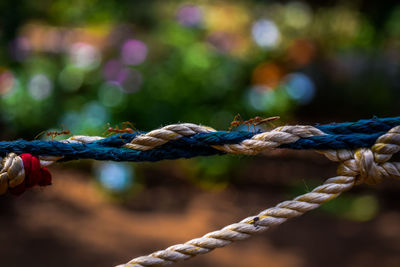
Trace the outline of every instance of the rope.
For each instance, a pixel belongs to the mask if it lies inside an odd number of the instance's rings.
[[[40,162],[39,158],[26,153],[19,155],[13,153],[9,153],[5,158],[1,160],[0,165],[0,194],[4,194],[7,190],[14,195],[18,195],[22,194],[25,190],[33,187],[37,185],[44,186],[51,185],[51,175],[48,169],[41,166],[47,164],[44,162]]]
[[[0,142],[0,184],[0,194],[7,192],[17,195],[34,186],[45,186],[51,184],[51,175],[45,167],[55,162],[87,158],[99,160],[130,161],[153,161],[230,153],[252,155],[276,148],[303,149],[312,149],[324,154],[328,159],[339,162],[337,176],[329,179],[322,185],[307,193],[289,201],[285,201],[254,216],[246,218],[239,222],[227,226],[220,230],[209,233],[202,237],[155,252],[149,255],[136,258],[125,264],[118,266],[160,266],[191,258],[197,255],[206,253],[216,248],[223,247],[235,241],[247,239],[254,234],[262,232],[291,218],[299,216],[338,196],[358,184],[376,184],[386,177],[400,178],[400,162],[391,161],[393,155],[400,151],[400,117],[392,118],[375,118],[356,122],[310,126],[282,126],[266,132],[251,133],[238,131],[234,132],[218,131],[210,127],[187,123],[170,125],[148,132],[124,133],[105,138],[96,136],[75,136],[59,141],[27,141],[23,140]]]
[[[400,152],[400,126],[392,128],[388,133],[381,136],[371,148],[361,148],[354,150],[320,151],[330,159],[336,161],[341,162],[337,171],[338,176],[328,179],[323,185],[319,186],[310,192],[303,195],[299,196],[292,200],[280,203],[274,207],[267,209],[254,216],[248,217],[237,223],[232,224],[225,227],[220,230],[209,233],[199,238],[193,239],[183,244],[178,244],[142,257],[135,258],[125,264],[117,266],[124,267],[161,266],[188,259],[201,254],[207,253],[216,248],[223,247],[235,241],[243,240],[248,238],[255,234],[265,231],[271,227],[279,225],[283,223],[287,220],[301,215],[308,211],[318,208],[322,204],[337,197],[342,193],[350,189],[356,184],[366,183],[369,184],[375,184],[381,181],[385,177],[393,177],[400,178],[400,162],[389,162],[393,154]]]
[[[6,192],[8,188],[13,188],[25,183],[23,171],[27,171],[27,167],[23,170],[24,161],[16,155],[35,155],[25,159],[28,167],[30,159],[35,162],[36,169],[49,165],[57,161],[64,161],[80,159],[110,160],[119,161],[157,161],[165,159],[190,158],[197,156],[219,155],[228,153],[253,155],[276,148],[328,150],[367,148],[372,146],[379,137],[385,135],[388,130],[400,124],[400,117],[388,118],[375,118],[368,120],[362,120],[355,122],[310,126],[299,125],[278,127],[270,131],[253,133],[240,131],[217,131],[210,127],[187,123],[169,125],[149,132],[138,132],[117,134],[106,138],[97,136],[73,136],[67,139],[59,141],[26,140],[6,141],[0,142],[0,157],[5,157],[3,161],[0,179],[0,194]],[[41,173],[34,171],[32,182],[9,191],[15,194],[19,194],[35,185],[46,185],[51,182],[38,183],[40,179],[49,181],[47,169],[41,169]],[[20,172],[12,171],[18,165]],[[9,173],[8,166],[13,166]]]
[[[26,153],[43,157],[60,157],[63,161],[81,159],[109,160],[118,161],[157,161],[166,159],[189,158],[199,156],[204,156],[231,153],[253,155],[270,149],[279,148],[324,150],[351,149],[363,147],[371,147],[379,137],[395,126],[400,125],[400,117],[382,119],[376,118],[349,123],[308,126],[285,126],[276,128],[271,131],[258,133],[217,131],[209,127],[186,123],[170,125],[146,133],[142,132],[117,134],[108,138],[88,136],[74,136],[68,139],[60,141],[44,141],[38,140],[30,141],[20,140],[4,142],[0,142],[0,158],[12,152],[19,154]]]

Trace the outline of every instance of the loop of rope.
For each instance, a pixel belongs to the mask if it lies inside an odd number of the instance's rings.
[[[18,195],[22,194],[25,190],[31,188],[36,185],[43,186],[51,185],[51,175],[48,169],[44,167],[42,167],[39,158],[27,153],[22,154],[18,156],[18,155],[14,153],[9,153],[5,158],[1,160],[0,167],[0,195],[8,191],[14,195]]]
[[[14,153],[11,153],[1,160],[0,167],[1,167],[0,174],[0,194],[6,193],[9,188],[15,188],[23,182],[25,178],[25,174],[24,165],[21,157],[20,157]]]
[[[356,184],[360,184],[364,183],[373,185],[378,183],[385,177],[400,177],[400,163],[396,162],[388,162],[392,156],[400,151],[400,126],[396,126],[390,130],[385,134],[378,138],[376,142],[371,149],[365,148],[356,149],[355,152],[347,150],[329,151],[322,151],[328,158],[334,161],[342,162],[338,168],[338,174],[343,175],[350,175],[356,177]]]

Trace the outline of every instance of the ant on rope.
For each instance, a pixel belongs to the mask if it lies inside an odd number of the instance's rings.
[[[114,128],[110,127],[108,122],[108,129],[104,132],[108,132],[109,133],[105,136],[109,136],[113,134],[120,134],[120,137],[123,142],[124,142],[122,138],[122,133],[134,133],[138,131],[136,129],[131,122],[127,121],[125,122],[123,122],[122,125],[126,126],[125,128],[121,129],[118,127],[118,125]],[[127,127],[128,126],[130,127]]]
[[[233,127],[237,127],[241,125],[246,125],[248,126],[248,130],[250,130],[250,125],[253,126],[252,131],[254,128],[254,133],[256,130],[256,126],[261,124],[279,119],[281,118],[278,116],[271,117],[265,118],[258,116],[257,116],[246,121],[243,121],[243,120],[240,115],[241,114],[237,114],[232,121],[230,126],[229,131],[231,131]]]
[[[71,134],[70,130],[64,130],[64,126],[62,126],[63,130],[61,131],[47,131],[49,132],[44,131],[40,132],[35,138],[36,139],[44,133],[46,132],[46,136],[49,137],[51,136],[52,137],[52,141],[54,141],[54,138],[61,135],[71,135]]]
[[[108,134],[117,133],[133,133],[137,130],[136,129],[132,124],[133,123],[128,122],[124,122],[123,125],[128,125],[132,127],[126,127],[123,129],[119,129],[119,128],[117,125],[116,128],[109,127],[106,131],[110,133]]]
[[[252,221],[251,220],[251,224],[253,224],[256,228],[258,225],[258,223],[260,219],[259,217],[254,217]]]

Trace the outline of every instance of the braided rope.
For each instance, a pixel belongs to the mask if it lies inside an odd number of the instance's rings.
[[[193,239],[183,244],[174,245],[164,250],[155,252],[147,256],[143,256],[133,259],[127,263],[117,267],[129,267],[133,266],[137,267],[148,266],[161,266],[188,259],[198,255],[207,253],[216,248],[223,247],[235,241],[249,239],[252,235],[263,232],[272,227],[283,223],[288,219],[299,216],[308,211],[315,209],[324,203],[339,196],[343,192],[350,189],[354,185],[355,177],[338,176],[329,179],[322,185],[316,188],[311,192],[300,196],[290,201],[286,201],[279,204],[272,208],[267,209],[254,216],[248,217],[237,223],[232,224],[225,227],[220,230],[209,233],[199,238]]]
[[[276,128],[271,131],[265,132],[258,134],[254,135],[251,139],[247,139],[238,144],[228,144],[221,146],[212,146],[215,148],[223,151],[228,153],[243,154],[252,155],[257,154],[264,151],[273,149],[285,144],[294,143],[301,138],[306,138],[314,136],[321,136],[325,134],[322,131],[312,126],[285,126]]]
[[[328,179],[323,185],[319,186],[310,192],[297,197],[292,200],[280,203],[274,207],[265,210],[254,216],[248,217],[237,223],[232,224],[225,227],[220,230],[209,233],[199,238],[193,239],[183,244],[178,244],[142,257],[135,258],[125,264],[117,266],[122,267],[162,266],[176,262],[189,259],[195,256],[209,252],[216,248],[223,247],[235,241],[243,240],[248,238],[255,234],[265,231],[271,227],[279,225],[291,218],[299,216],[306,212],[317,208],[322,204],[337,197],[342,193],[350,189],[356,184],[366,183],[373,184],[380,182],[385,177],[393,177],[400,178],[400,162],[388,162],[392,155],[400,151],[400,126],[396,126],[379,138],[371,149],[361,148],[354,151],[349,150],[327,151],[322,151],[329,159],[341,162],[338,169],[338,176]],[[293,138],[293,134],[287,136],[289,140]]]
[[[26,153],[39,156],[41,166],[47,166],[58,160],[70,160],[82,158],[90,158],[100,160],[133,161],[156,161],[164,159],[188,158],[196,156],[202,156],[227,153],[252,155],[275,148],[314,149],[331,151],[350,150],[356,148],[364,148],[371,147],[377,139],[388,135],[387,130],[400,125],[400,117],[378,119],[376,118],[350,123],[332,124],[312,126],[304,126],[300,125],[279,127],[270,131],[258,133],[217,131],[210,127],[187,123],[169,125],[146,133],[118,134],[110,137],[88,136],[73,136],[65,140],[57,141],[41,141],[37,140],[31,141],[19,140],[11,142],[0,142],[0,156],[5,156],[0,178],[0,194],[5,192],[9,188],[16,187],[24,182],[23,173],[16,173],[12,167],[8,172],[9,166],[19,166],[20,170],[23,165],[17,155],[11,153],[21,154]],[[331,159],[336,152],[332,152]]]
[[[300,125],[279,127],[267,132],[253,133],[239,131],[235,132],[218,131],[209,127],[186,123],[169,125],[146,133],[124,133],[105,138],[97,136],[76,136],[60,141],[42,141],[38,140],[30,141],[20,140],[8,142],[0,142],[0,157],[12,152],[19,154],[26,153],[48,158],[52,157],[49,161],[58,159],[71,160],[86,158],[101,160],[130,161],[156,161],[167,159],[188,158],[193,157],[228,153],[253,155],[270,149],[279,148],[326,150],[351,149],[372,146],[378,138],[394,127],[400,125],[400,117],[394,118],[363,120],[357,122],[311,126],[304,126]]]
[[[154,130],[148,133],[140,135],[135,138],[129,143],[124,145],[124,147],[132,149],[143,150],[143,151],[152,149],[159,146],[164,144],[172,140],[176,140],[184,136],[188,136],[200,133],[204,133],[215,132],[216,130],[210,127],[204,126],[188,123],[184,123],[178,124],[169,125],[159,129]]]

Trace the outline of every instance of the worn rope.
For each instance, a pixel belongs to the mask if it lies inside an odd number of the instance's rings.
[[[0,142],[0,157],[12,152],[19,154],[26,153],[44,157],[61,157],[65,160],[85,159],[124,161],[157,161],[165,159],[190,158],[200,156],[231,153],[250,154],[256,154],[269,149],[278,148],[325,150],[350,149],[365,147],[371,147],[379,137],[395,126],[400,125],[400,117],[382,119],[376,118],[350,123],[333,124],[310,126],[299,125],[278,127],[270,131],[253,133],[241,131],[217,131],[209,127],[187,123],[169,125],[146,133],[142,132],[117,134],[106,138],[95,136],[76,136],[60,141],[51,141],[35,140],[31,141],[21,140]]]
[[[73,136],[65,140],[55,141],[35,140],[31,141],[21,140],[0,142],[0,157],[4,157],[0,172],[0,194],[6,192],[8,188],[12,188],[25,183],[25,175],[13,176],[16,172],[8,173],[7,162],[15,162],[14,166],[18,166],[21,170],[24,164],[17,163],[24,161],[17,155],[26,154],[35,156],[24,159],[28,162],[32,159],[39,168],[60,160],[65,161],[85,158],[99,160],[130,161],[156,161],[167,159],[187,158],[220,154],[241,154],[252,155],[277,148],[328,150],[367,148],[372,146],[379,137],[384,135],[389,129],[400,125],[400,116],[391,118],[376,118],[355,122],[309,126],[298,125],[292,126],[282,126],[266,132],[218,131],[210,127],[187,123],[169,125],[149,132],[138,132],[117,134],[109,137],[89,136]],[[41,183],[37,182],[42,179],[48,181],[47,172],[43,170],[43,175],[34,170],[33,182],[29,182],[22,188],[29,188],[33,185],[41,185],[48,184],[51,182]],[[11,190],[10,192],[22,192],[25,190]]]
[[[310,126],[282,126],[266,132],[236,132],[217,131],[209,127],[186,123],[169,125],[153,131],[117,134],[107,138],[95,136],[74,136],[61,141],[20,140],[0,143],[0,194],[8,191],[13,194],[18,195],[35,185],[44,186],[51,184],[51,175],[45,167],[55,162],[86,158],[101,160],[130,161],[153,161],[228,153],[252,155],[277,148],[302,149],[312,149],[322,153],[331,160],[339,162],[338,176],[329,179],[322,185],[310,192],[289,201],[285,201],[254,216],[248,217],[237,223],[229,225],[220,230],[207,234],[202,237],[144,256],[136,258],[125,264],[118,266],[160,266],[191,258],[197,255],[206,253],[216,248],[225,246],[235,241],[247,239],[252,235],[284,222],[288,219],[299,216],[338,196],[343,192],[358,184],[376,184],[386,177],[400,178],[400,162],[392,161],[392,155],[400,152],[400,117],[392,118],[375,118],[356,122]]]
[[[289,201],[285,201],[272,208],[267,209],[254,216],[248,217],[237,223],[232,224],[225,227],[220,230],[209,233],[199,238],[193,239],[183,244],[178,244],[142,257],[135,258],[125,264],[117,266],[124,267],[161,266],[184,260],[190,259],[195,256],[209,252],[216,248],[223,247],[235,241],[243,240],[248,238],[255,234],[265,231],[271,227],[284,223],[288,219],[299,216],[308,211],[315,209],[324,203],[337,197],[342,193],[350,189],[356,184],[366,183],[369,184],[375,184],[381,181],[385,177],[391,177],[400,178],[400,162],[389,162],[393,154],[400,152],[400,125],[393,128],[388,132],[380,137],[371,148],[361,148],[354,150],[320,151],[332,160],[341,162],[338,169],[338,176],[328,179],[323,185],[319,186],[310,192]]]
[[[0,158],[0,195],[8,191],[14,195],[20,195],[27,189],[31,188],[37,185],[40,186],[44,186],[51,185],[51,175],[48,169],[44,167],[53,162],[40,161],[39,158],[26,153],[19,155],[14,153],[10,153],[3,159]]]

